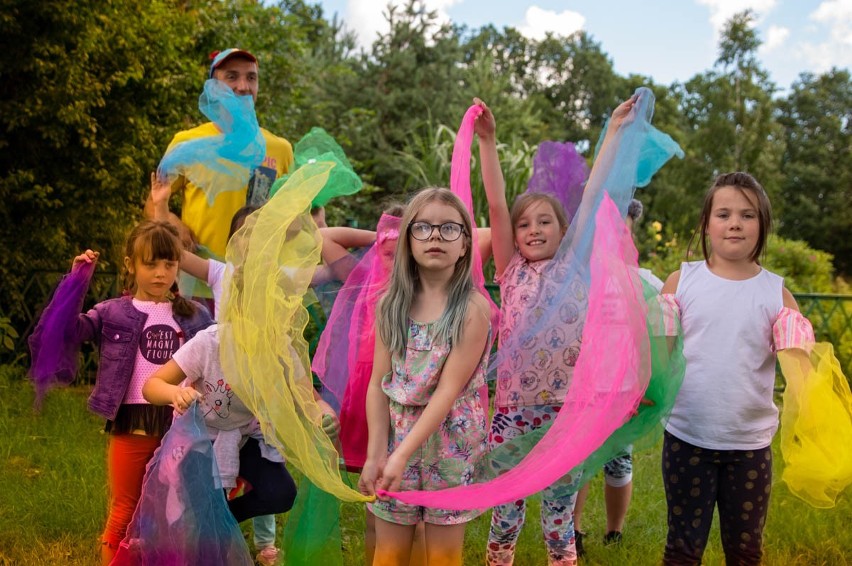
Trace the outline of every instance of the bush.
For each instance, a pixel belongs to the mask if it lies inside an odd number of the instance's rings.
[[[832,293],[836,290],[833,284],[833,256],[829,253],[811,248],[806,242],[797,240],[788,240],[779,236],[771,236],[766,250],[764,263],[767,269],[785,278],[785,285],[792,293]]]
[[[842,283],[833,281],[833,256],[829,253],[811,248],[805,241],[789,240],[772,234],[769,239],[762,262],[765,268],[785,278],[785,286],[793,293],[842,293]],[[672,272],[680,268],[681,262],[686,261],[688,239],[669,232],[659,221],[650,221],[637,227],[636,241],[640,256],[640,264],[650,269],[662,279]],[[694,245],[688,260],[694,261],[703,259],[700,248]]]

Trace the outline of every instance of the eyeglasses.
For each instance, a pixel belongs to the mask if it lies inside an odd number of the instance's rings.
[[[461,235],[465,232],[463,224],[453,222],[447,222],[440,224],[431,224],[427,222],[415,222],[409,225],[409,231],[412,237],[419,241],[425,241],[430,238],[435,228],[439,230],[440,237],[445,241],[451,242],[458,240]]]

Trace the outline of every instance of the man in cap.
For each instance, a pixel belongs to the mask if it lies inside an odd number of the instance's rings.
[[[173,183],[173,192],[182,191],[183,197],[182,214],[180,220],[172,218],[180,226],[182,238],[185,243],[197,243],[200,254],[220,259],[224,258],[231,220],[235,212],[247,204],[262,204],[273,182],[288,171],[293,162],[293,147],[287,140],[261,128],[266,144],[266,154],[261,164],[252,174],[245,190],[224,192],[217,195],[212,205],[208,204],[206,193],[182,176]],[[209,76],[225,83],[239,96],[250,95],[255,102],[258,94],[259,76],[257,58],[248,51],[236,48],[213,53]],[[178,132],[167,147],[167,152],[180,143],[203,137],[216,135],[220,132],[214,123],[208,122],[195,128]],[[182,280],[182,290],[184,294],[198,298],[208,298],[212,296],[204,282],[193,280],[194,284],[186,288],[187,280]],[[149,196],[145,209],[147,217],[153,217],[153,203]]]

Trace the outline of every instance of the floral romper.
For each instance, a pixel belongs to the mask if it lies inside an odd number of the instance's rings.
[[[433,491],[472,483],[476,465],[487,450],[486,408],[482,405],[479,390],[483,385],[489,354],[486,347],[479,364],[437,431],[412,455],[403,473],[400,491],[421,490]],[[428,403],[439,382],[443,368],[450,351],[450,344],[435,343],[433,323],[409,322],[406,356],[392,355],[392,370],[382,379],[382,387],[389,400],[391,429],[389,437],[388,454],[392,452],[410,432]],[[421,521],[442,525],[454,525],[468,522],[480,514],[477,510],[458,511],[407,505],[395,500],[374,502],[370,508],[377,517],[396,524],[413,525]]]

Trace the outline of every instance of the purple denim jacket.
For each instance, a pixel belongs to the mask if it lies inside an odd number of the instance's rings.
[[[132,376],[136,357],[136,348],[148,316],[133,307],[131,295],[108,300],[95,305],[89,312],[80,314],[73,329],[74,335],[67,336],[67,340],[79,344],[86,341],[94,342],[99,347],[99,360],[95,387],[88,401],[88,406],[91,411],[110,420],[114,420],[123,399]],[[211,325],[213,321],[207,309],[200,304],[196,304],[196,313],[189,317],[184,317],[174,314],[174,318],[182,330],[184,342],[190,339],[199,331]]]

